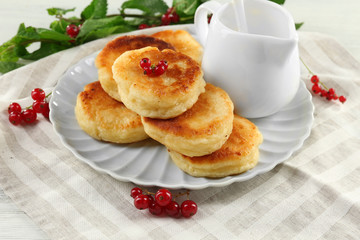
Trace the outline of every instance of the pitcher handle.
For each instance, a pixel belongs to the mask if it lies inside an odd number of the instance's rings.
[[[202,4],[196,9],[194,20],[196,32],[199,40],[202,45],[205,46],[206,41],[208,33],[209,26],[207,17],[209,13],[214,14],[221,6],[220,2],[210,1]]]

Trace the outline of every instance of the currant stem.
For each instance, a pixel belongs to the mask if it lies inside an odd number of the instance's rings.
[[[146,189],[143,189],[141,188],[142,191],[149,195],[155,195],[155,193],[151,192]]]
[[[181,192],[175,195],[174,198],[174,202],[176,198],[184,195],[187,195],[187,199],[189,200],[189,196],[190,192],[188,189],[186,192],[181,193]]]
[[[315,75],[305,63],[301,57],[300,56],[300,60],[306,68],[310,74]]]
[[[311,71],[311,70],[305,63],[301,57],[300,56],[300,60],[302,63],[306,68],[311,75],[317,75],[315,74]],[[328,91],[329,90],[323,82],[319,80],[320,85],[322,85],[325,89],[326,90]]]
[[[45,97],[45,99],[49,97],[52,93],[53,92],[49,92]]]

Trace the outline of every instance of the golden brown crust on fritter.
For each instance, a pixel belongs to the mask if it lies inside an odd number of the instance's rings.
[[[170,155],[177,166],[184,171],[193,176],[204,177],[223,177],[244,172],[256,166],[259,156],[258,146],[262,143],[263,139],[262,135],[254,124],[248,120],[236,115],[234,117],[233,129],[229,138],[220,149],[210,154],[196,157],[189,157],[181,154],[173,150],[168,149]]]
[[[91,136],[99,140],[120,143],[128,143],[142,140],[148,137],[144,131],[140,116],[125,107],[124,104],[115,100],[105,93],[98,80],[85,86],[83,91],[78,94],[77,101],[75,108],[75,114],[80,127]]]
[[[166,49],[175,49],[172,45],[164,41],[150,36],[142,35],[132,36],[125,36],[119,37],[107,43],[106,45],[96,57],[95,64],[99,71],[99,80],[104,90],[112,97],[121,102],[121,98],[118,93],[117,86],[113,78],[112,73],[112,66],[115,60],[123,53],[127,51],[132,50],[138,49],[149,46],[156,47],[161,50]]]
[[[173,45],[177,51],[189,56],[199,63],[200,64],[201,64],[203,53],[203,49],[201,45],[186,31],[184,30],[164,30],[151,35],[152,36],[165,41]]]
[[[113,66],[113,76],[118,85],[118,89],[124,103],[128,108],[136,112],[140,115],[148,117],[166,119],[180,115],[192,106],[197,101],[198,97],[204,90],[205,83],[200,65],[188,56],[172,50],[167,49],[160,51],[156,48],[152,47],[147,47],[141,49],[128,51],[120,56],[115,62]],[[159,76],[149,76],[144,74],[144,70],[140,67],[139,63],[142,58],[149,58],[152,64],[157,64],[160,60],[164,60],[168,62],[168,68],[165,73]]]
[[[229,137],[232,130],[233,120],[233,104],[226,92],[221,89],[210,84],[207,84],[204,93],[200,95],[198,101],[188,110],[184,113],[174,118],[164,120],[142,117],[142,121],[144,126],[145,132],[152,138],[163,144],[167,147],[188,156],[200,156],[208,154],[221,148],[221,147]]]

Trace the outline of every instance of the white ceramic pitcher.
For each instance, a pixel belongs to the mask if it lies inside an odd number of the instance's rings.
[[[244,12],[234,8],[240,4],[231,2],[222,5],[214,1],[207,2],[199,6],[195,14],[195,26],[198,38],[204,47],[204,54],[202,64],[204,75],[206,81],[224,89],[234,102],[235,113],[248,118],[265,117],[277,112],[292,100],[298,90],[300,78],[300,69],[298,49],[298,37],[292,17],[283,7],[267,0],[233,0],[242,2]],[[210,24],[206,21],[209,13],[213,13]],[[239,24],[238,19],[245,21],[245,29]],[[235,14],[246,14],[240,17]]]

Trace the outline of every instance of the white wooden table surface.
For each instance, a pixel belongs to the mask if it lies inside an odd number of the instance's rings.
[[[296,22],[304,21],[305,23],[300,31],[307,31],[320,32],[332,36],[337,40],[360,62],[360,0],[348,0],[344,1],[340,0],[287,0],[285,6],[293,16]],[[78,16],[82,9],[90,3],[90,0],[80,0],[76,1],[70,0],[53,1],[37,0],[14,0],[10,1],[0,0],[0,43],[2,44],[16,34],[17,29],[20,23],[24,23],[28,26],[41,27],[47,27],[54,18],[47,15],[46,9],[52,7],[70,8],[77,7],[74,15]],[[15,205],[9,197],[0,189],[0,240],[5,239],[48,239],[45,233],[37,227],[31,219]],[[123,0],[108,0],[109,5],[108,10],[108,14],[116,13]],[[168,0],[167,3],[172,2]]]

